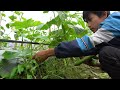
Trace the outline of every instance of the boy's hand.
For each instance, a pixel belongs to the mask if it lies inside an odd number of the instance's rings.
[[[47,50],[43,50],[36,53],[32,58],[33,59],[34,59],[38,62],[42,62],[46,60],[48,57],[56,55],[54,53],[54,49],[49,49]]]
[[[97,67],[101,67],[100,63],[98,62],[93,61],[95,60],[87,60],[89,61],[85,61],[84,64],[86,64],[90,66]]]

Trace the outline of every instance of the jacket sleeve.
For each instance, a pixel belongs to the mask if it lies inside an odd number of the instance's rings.
[[[78,57],[86,55],[91,55],[89,54],[95,53],[96,50],[91,42],[89,37],[86,35],[84,37],[75,39],[75,40],[67,42],[62,42],[56,47],[55,48],[55,54],[57,58],[61,58],[74,57]]]

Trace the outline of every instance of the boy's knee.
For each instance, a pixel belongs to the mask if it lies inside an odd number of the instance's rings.
[[[110,55],[111,53],[111,51],[112,47],[108,46],[103,47],[100,51],[99,54],[99,56],[100,58],[105,56],[105,57]]]
[[[99,53],[99,60],[102,66],[105,68],[107,67],[107,69],[110,69],[111,67],[111,71],[113,68],[115,71],[115,68],[120,67],[120,60],[117,55],[118,51],[117,53],[118,49],[113,47],[108,46],[104,46],[106,47],[103,47]]]
[[[108,65],[116,66],[120,66],[120,62],[115,53],[116,53],[116,48],[108,46],[104,46],[106,47],[103,47],[99,53],[99,60],[102,66],[107,66],[105,65],[109,66]]]

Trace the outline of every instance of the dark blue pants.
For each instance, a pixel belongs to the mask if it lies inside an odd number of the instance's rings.
[[[108,46],[106,46],[102,48],[99,53],[99,60],[101,65],[101,69],[108,73],[111,78],[114,79],[120,79],[120,49],[114,47]]]

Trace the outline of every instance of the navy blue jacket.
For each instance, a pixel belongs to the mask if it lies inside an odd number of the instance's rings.
[[[90,55],[94,55],[98,54],[100,49],[105,46],[112,46],[118,48],[120,48],[120,12],[115,12],[111,14],[104,20],[104,21],[100,23],[99,28],[93,35],[89,36],[86,35],[81,38],[78,38],[72,41],[68,42],[62,42],[56,47],[55,48],[55,54],[57,58],[61,58],[74,57],[86,56]]]

